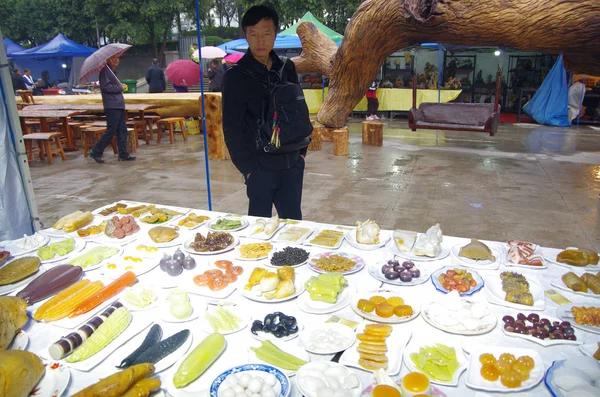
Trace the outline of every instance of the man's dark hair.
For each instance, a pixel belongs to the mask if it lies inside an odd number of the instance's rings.
[[[192,46],[198,46],[198,44],[194,42],[193,44],[192,42]]]
[[[214,66],[218,66],[219,65],[219,61],[216,59],[212,59],[210,63],[210,65]]]
[[[154,58],[152,61],[153,66],[154,65],[158,65],[159,61],[158,63],[158,59]]]
[[[276,34],[279,30],[279,17],[277,13],[271,6],[267,5],[256,5],[249,8],[243,16],[241,24],[245,34],[248,26],[253,26],[259,23],[263,19],[269,19],[274,22]]]

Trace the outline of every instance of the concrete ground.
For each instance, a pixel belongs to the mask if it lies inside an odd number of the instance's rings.
[[[303,219],[350,225],[358,220],[375,219],[381,227],[423,231],[438,221],[444,234],[493,240],[523,239],[547,246],[561,247],[570,246],[588,247],[600,252],[600,131],[589,128],[557,128],[523,124],[503,124],[496,136],[471,132],[408,130],[406,120],[385,121],[384,147],[362,146],[360,133],[361,120],[355,119],[349,123],[351,132],[348,158],[332,155],[332,143],[324,143],[322,151],[308,152],[303,197]],[[36,161],[30,165],[41,221],[48,227],[61,216],[78,209],[90,210],[120,199],[125,199],[204,209],[208,208],[202,136],[190,136],[186,145],[177,134],[175,146],[167,143],[145,145],[142,141],[136,162],[118,163],[109,146],[105,156],[107,164],[101,165],[83,157],[82,151],[68,153],[66,162],[58,160],[52,165]],[[244,214],[247,210],[247,199],[242,178],[230,161],[210,161],[210,168],[213,210]]]

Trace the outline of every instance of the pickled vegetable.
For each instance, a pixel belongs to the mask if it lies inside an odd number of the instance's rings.
[[[204,339],[186,358],[179,367],[176,372],[173,379],[173,383],[176,388],[182,388],[188,385],[194,381],[199,377],[216,361],[226,348],[226,341],[222,334],[214,333]]]
[[[22,257],[24,258],[17,259],[7,264],[0,268],[0,285],[4,285],[11,284],[26,278],[35,273],[39,270],[40,260],[38,257]]]

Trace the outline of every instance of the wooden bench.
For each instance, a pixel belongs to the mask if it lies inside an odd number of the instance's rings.
[[[383,142],[383,123],[375,121],[362,121],[362,145],[382,146]]]
[[[160,143],[162,134],[163,135],[164,132],[168,132],[170,136],[170,144],[174,144],[174,139],[175,125],[179,124],[184,141],[187,142],[187,136],[185,128],[185,117],[171,117],[167,118],[161,119],[156,122],[157,126],[157,143]],[[165,129],[165,131],[162,130]]]
[[[65,154],[61,142],[61,133],[55,132],[49,133],[45,133],[32,133],[23,136],[27,148],[30,155],[30,160],[33,153],[33,142],[37,141],[39,148],[39,152],[40,160],[43,161],[45,157],[51,165],[53,163],[53,155],[59,155],[64,162],[65,158]]]

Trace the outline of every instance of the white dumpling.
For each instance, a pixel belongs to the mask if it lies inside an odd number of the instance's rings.
[[[273,388],[269,387],[261,392],[261,397],[277,397],[277,395]]]
[[[242,386],[238,384],[231,388],[237,394],[243,394],[245,392],[245,388]]]
[[[310,376],[304,376],[301,381],[302,383],[302,388],[313,392],[313,393],[320,389],[324,388],[327,386],[325,382],[321,379],[316,377]]]
[[[236,395],[235,391],[232,390],[234,389],[228,388],[222,392],[221,397],[235,397]]]
[[[246,373],[241,373],[238,377],[238,383],[244,388],[246,388],[252,379],[250,375]]]
[[[351,390],[360,386],[360,382],[358,378],[354,373],[350,373],[344,380],[344,384],[343,384],[345,388]]]
[[[327,377],[342,378],[346,376],[348,371],[345,367],[339,366],[334,366],[336,367],[331,367],[324,372]]]
[[[247,390],[248,390],[253,393],[259,393],[262,389],[263,382],[261,378],[256,377],[251,380],[248,385]]]
[[[278,382],[276,377],[275,376],[275,375],[268,373],[264,378],[264,384],[271,387],[275,386],[277,383]]]

